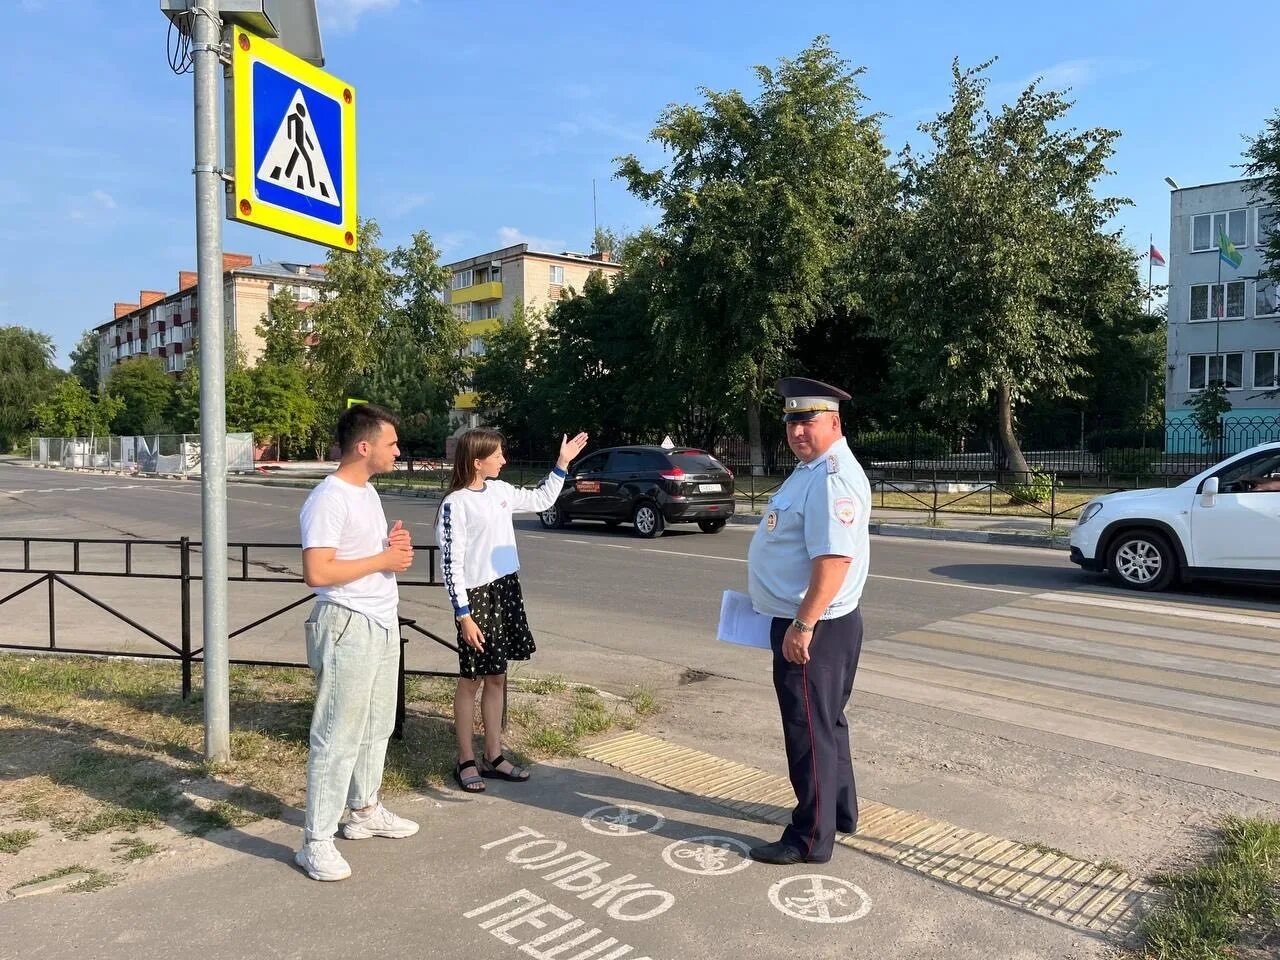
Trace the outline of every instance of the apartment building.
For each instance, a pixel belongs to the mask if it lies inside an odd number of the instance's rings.
[[[197,302],[198,278],[195,271],[179,271],[176,293],[142,289],[137,302],[115,302],[113,320],[96,327],[99,349],[99,377],[103,382],[117,363],[133,357],[148,356],[159,358],[174,376],[185,369],[199,323]],[[261,356],[264,344],[256,329],[266,311],[269,299],[283,289],[289,290],[302,308],[318,300],[326,280],[324,266],[279,262],[255,264],[249,255],[229,253],[223,255],[223,305],[228,349],[234,342],[251,365]]]
[[[1280,227],[1280,197],[1261,201],[1255,195],[1256,181],[1237,180],[1172,190],[1171,203],[1167,345],[1166,417],[1173,419],[1188,417],[1192,399],[1211,382],[1224,381],[1233,408],[1227,419],[1280,416],[1280,398],[1268,398],[1263,394],[1280,385],[1280,291],[1275,283],[1262,278],[1264,248],[1270,233]],[[1225,233],[1243,258],[1237,268],[1219,259],[1218,234]]]
[[[463,325],[469,339],[464,355],[481,356],[485,351],[485,337],[511,316],[516,301],[522,301],[526,310],[538,310],[556,301],[570,289],[581,290],[590,274],[597,271],[609,276],[617,275],[623,269],[605,253],[582,254],[569,252],[551,253],[530,250],[528,244],[522,243],[445,265],[453,273],[449,301]],[[476,409],[477,395],[468,390],[456,397],[450,415],[465,429],[480,425],[480,415]]]

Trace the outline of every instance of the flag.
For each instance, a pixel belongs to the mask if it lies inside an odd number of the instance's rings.
[[[1157,248],[1151,243],[1149,253],[1150,260],[1153,265],[1164,267],[1166,264],[1165,258]]]
[[[1239,268],[1242,261],[1242,256],[1238,250],[1231,241],[1225,232],[1220,232],[1218,239],[1218,246],[1220,253],[1220,259],[1234,268]]]

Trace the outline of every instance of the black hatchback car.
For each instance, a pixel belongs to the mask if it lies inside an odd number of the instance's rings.
[[[717,533],[734,513],[733,474],[708,453],[700,449],[653,446],[623,446],[591,452],[572,465],[557,503],[539,515],[544,527],[562,527],[574,520],[599,520],[612,527],[624,522],[632,522],[636,535],[650,539],[661,535],[667,523],[696,522],[704,533]]]

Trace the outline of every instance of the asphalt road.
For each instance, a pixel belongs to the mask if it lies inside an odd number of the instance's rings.
[[[1224,813],[1271,812],[1280,800],[1280,610],[1266,591],[1212,587],[1151,597],[1119,592],[1072,566],[1061,551],[876,538],[863,608],[867,639],[851,712],[860,792],[900,807],[921,809],[964,825],[1146,869],[1178,859]],[[715,536],[675,527],[653,542],[588,524],[547,532],[531,517],[517,520],[522,583],[540,648],[529,670],[558,673],[623,694],[639,683],[654,689],[668,707],[653,724],[658,735],[778,772],[784,768],[766,654],[715,642],[720,593],[745,587],[749,527],[731,525]],[[79,475],[0,464],[0,537],[199,537],[198,483]],[[297,512],[306,490],[232,483],[229,493],[230,540],[297,543]],[[169,636],[176,624],[172,584],[84,578],[79,583]],[[299,658],[301,607],[255,631],[236,648],[291,659]],[[60,636],[79,628],[83,642],[108,643],[131,632],[73,596],[59,613]],[[42,594],[35,590],[0,609],[0,634],[41,640],[46,628]],[[299,596],[299,587],[231,585],[232,626]],[[442,588],[404,588],[401,612],[442,633],[453,629]],[[435,504],[427,500],[386,498],[387,515],[404,520],[420,543],[431,543]],[[448,652],[428,644],[411,647],[415,665],[449,668]],[[296,550],[261,555],[264,563],[297,570]],[[17,575],[0,575],[0,598],[25,582]],[[0,566],[14,563],[20,549],[0,543]],[[84,556],[107,562],[107,548],[84,547]]]

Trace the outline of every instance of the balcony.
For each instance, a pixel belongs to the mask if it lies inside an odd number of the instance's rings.
[[[472,410],[477,406],[478,398],[478,394],[473,391],[458,394],[454,400],[454,405],[456,409],[463,410]]]
[[[450,303],[455,305],[482,301],[499,300],[503,298],[503,281],[490,281],[466,287],[452,290],[450,294]]]
[[[463,322],[463,330],[470,337],[487,335],[501,328],[502,321],[499,317],[479,320],[467,321]]]

